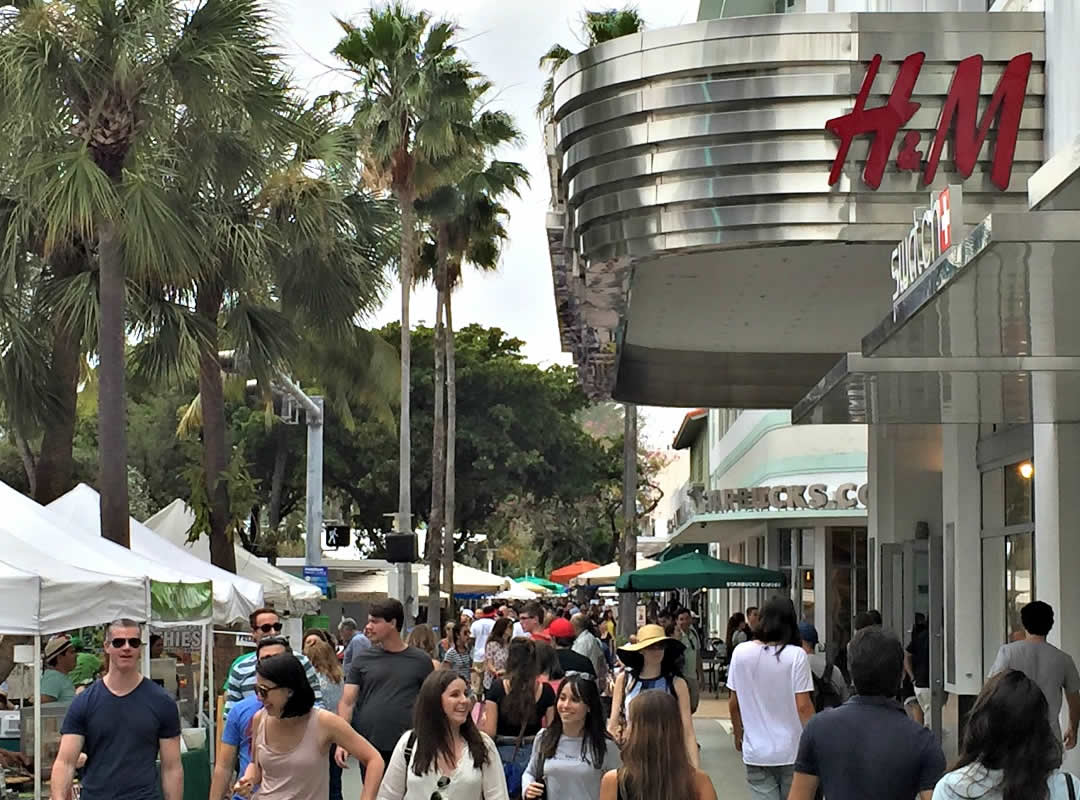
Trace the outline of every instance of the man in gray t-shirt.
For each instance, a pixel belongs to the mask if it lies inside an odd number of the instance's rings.
[[[1045,602],[1035,601],[1024,606],[1021,611],[1021,619],[1026,632],[1026,639],[1004,645],[1000,649],[989,674],[993,675],[1004,670],[1015,670],[1023,673],[1041,688],[1048,702],[1051,725],[1057,736],[1062,737],[1059,721],[1063,691],[1069,707],[1069,727],[1064,736],[1066,750],[1075,747],[1077,739],[1077,729],[1080,724],[1080,675],[1072,657],[1045,641],[1054,623],[1054,610]]]

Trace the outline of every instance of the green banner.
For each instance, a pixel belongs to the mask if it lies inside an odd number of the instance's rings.
[[[213,612],[212,582],[188,583],[187,584],[155,581],[151,580],[151,613],[153,622],[197,622],[211,619]]]

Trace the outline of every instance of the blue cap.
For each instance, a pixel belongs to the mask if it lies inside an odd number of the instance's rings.
[[[817,645],[819,642],[819,636],[817,631],[813,624],[803,621],[798,624],[799,633],[802,640],[812,645]]]

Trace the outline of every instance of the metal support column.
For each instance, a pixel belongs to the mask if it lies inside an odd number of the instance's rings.
[[[318,410],[318,414],[308,414],[307,425],[306,499],[305,536],[306,566],[322,566],[323,492],[323,467],[324,399],[316,396],[312,400]]]
[[[932,532],[929,542],[929,617],[930,679],[932,694],[932,702],[930,728],[941,742],[943,733],[942,712],[945,701],[944,597],[944,550],[941,532]]]

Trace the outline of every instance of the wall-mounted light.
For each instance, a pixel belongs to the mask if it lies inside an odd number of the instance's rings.
[[[1033,477],[1034,469],[1033,464],[1029,461],[1024,461],[1018,465],[1018,471],[1022,478],[1028,480]]]

